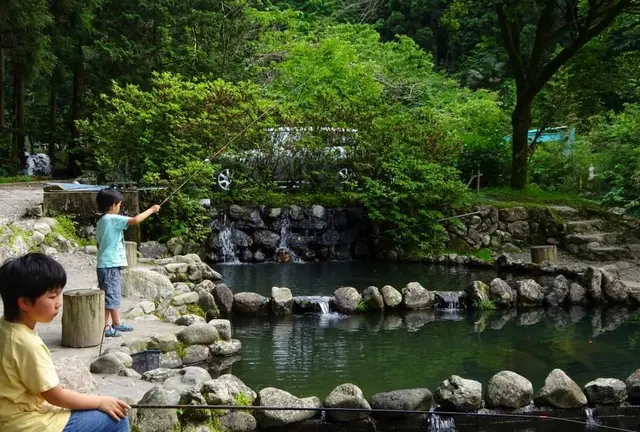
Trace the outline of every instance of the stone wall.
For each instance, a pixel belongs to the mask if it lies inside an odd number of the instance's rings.
[[[491,206],[478,206],[473,209],[477,214],[447,221],[445,225],[449,239],[448,248],[462,252],[474,249],[487,248],[495,250],[504,249],[508,250],[511,245],[532,245],[559,244],[564,237],[565,227],[563,218],[552,208],[535,208],[515,207],[499,209]]]
[[[212,232],[205,244],[206,259],[211,262],[228,262],[232,261],[251,262],[276,261],[286,262],[293,259],[306,261],[317,260],[363,258],[370,256],[371,252],[370,243],[371,225],[364,210],[360,208],[326,208],[320,205],[305,207],[294,205],[283,208],[270,208],[262,206],[244,206],[232,205],[225,208],[212,209]]]

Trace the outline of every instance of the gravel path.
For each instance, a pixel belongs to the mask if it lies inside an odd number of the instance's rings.
[[[36,183],[13,185],[0,185],[0,222],[5,221],[13,221],[18,219],[24,215],[26,208],[43,203],[43,193],[42,188],[44,183],[38,182]]]

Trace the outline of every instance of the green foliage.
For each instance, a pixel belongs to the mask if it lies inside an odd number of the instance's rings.
[[[71,241],[76,241],[80,246],[95,245],[95,239],[93,240],[89,239],[79,236],[76,227],[76,225],[73,221],[70,216],[56,216],[55,219],[57,221],[57,225],[55,227],[52,231],[60,234],[68,240]],[[47,239],[50,235],[44,238],[46,244]],[[48,245],[55,247],[55,245]]]
[[[362,299],[361,298],[358,302],[358,303],[356,306],[356,311],[359,312],[366,312],[368,309],[368,305],[366,301]]]
[[[475,202],[479,203],[490,204],[500,208],[511,207],[519,205],[527,207],[537,207],[551,205],[565,205],[579,208],[588,207],[595,207],[595,203],[584,198],[576,193],[566,192],[547,191],[534,184],[528,186],[526,190],[522,191],[515,190],[508,188],[491,188],[483,189],[480,195],[473,195]]]
[[[377,227],[378,241],[381,246],[388,248],[394,245],[406,248],[405,252],[426,251],[440,244],[442,240],[443,228],[437,221],[442,218],[444,213],[452,213],[463,208],[468,203],[469,195],[465,186],[459,181],[458,172],[454,169],[433,163],[421,161],[410,150],[396,154],[382,161],[380,165],[386,175],[382,177],[365,176],[357,181],[361,185],[359,191],[354,193],[364,205],[370,219]]]
[[[625,208],[636,213],[640,210],[640,202],[637,198],[640,194],[640,155],[637,144],[640,138],[640,104],[628,104],[620,114],[610,113],[609,115],[594,119],[595,126],[587,138],[597,155],[595,188],[602,198],[603,204]]]
[[[182,360],[187,357],[187,350],[188,346],[185,344],[181,342],[179,342],[176,349],[176,352],[179,358]]]
[[[495,310],[496,306],[493,301],[492,301],[488,299],[484,300],[474,300],[472,305],[474,309],[485,311]]]
[[[589,165],[597,161],[591,152],[589,144],[583,140],[579,140],[573,144],[572,152],[564,152],[565,144],[560,142],[553,142],[543,143],[538,146],[530,161],[530,181],[544,191],[560,191],[569,192],[584,191],[593,188],[594,182],[589,180]]]
[[[249,407],[247,406],[252,406],[252,402],[248,395],[243,392],[242,392],[235,396],[233,405],[240,406],[244,406]]]
[[[196,315],[201,317],[205,319],[206,315],[203,309],[199,306],[195,304],[189,304],[187,307],[187,313],[190,314]]]
[[[19,176],[5,177],[0,177],[0,184],[14,183],[18,183],[29,182],[37,180],[30,176],[26,176],[20,175]]]

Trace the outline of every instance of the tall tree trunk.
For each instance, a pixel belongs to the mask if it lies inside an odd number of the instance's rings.
[[[5,89],[4,85],[5,75],[5,62],[4,49],[2,46],[3,41],[0,35],[0,132],[4,130],[5,126]]]
[[[15,129],[14,133],[15,139],[15,148],[18,153],[18,161],[19,169],[24,169],[23,151],[25,144],[26,131],[25,126],[25,72],[22,66],[21,61],[18,57],[14,57],[13,66],[14,82],[14,86],[13,90],[14,94],[15,114]]]
[[[82,52],[82,48],[78,44],[73,69],[73,82],[71,108],[70,129],[72,138],[72,142],[68,152],[68,162],[67,166],[69,176],[75,176],[79,175],[78,154],[74,151],[77,147],[80,136],[79,132],[77,128],[76,121],[80,119],[82,96],[82,91],[84,80],[84,65]]]
[[[532,101],[518,101],[512,115],[512,126],[513,130],[512,143],[512,160],[511,187],[514,189],[525,189],[527,185],[528,161],[529,146],[528,143],[528,133],[532,120],[531,113],[532,105]]]
[[[57,80],[60,75],[58,72],[58,67],[52,76],[51,84],[50,99],[49,133],[48,153],[51,161],[51,165],[53,166],[55,159],[55,147],[57,124],[57,99],[58,91]]]

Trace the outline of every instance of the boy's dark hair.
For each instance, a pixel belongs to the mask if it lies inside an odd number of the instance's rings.
[[[102,213],[106,213],[113,205],[118,203],[122,201],[125,196],[120,192],[114,188],[110,187],[111,188],[106,188],[99,191],[96,199],[99,211]]]
[[[0,295],[3,301],[5,318],[9,321],[16,321],[19,317],[18,297],[26,297],[32,302],[48,292],[65,287],[67,280],[66,272],[62,266],[52,258],[40,253],[30,253],[21,257],[8,260],[0,269]]]

